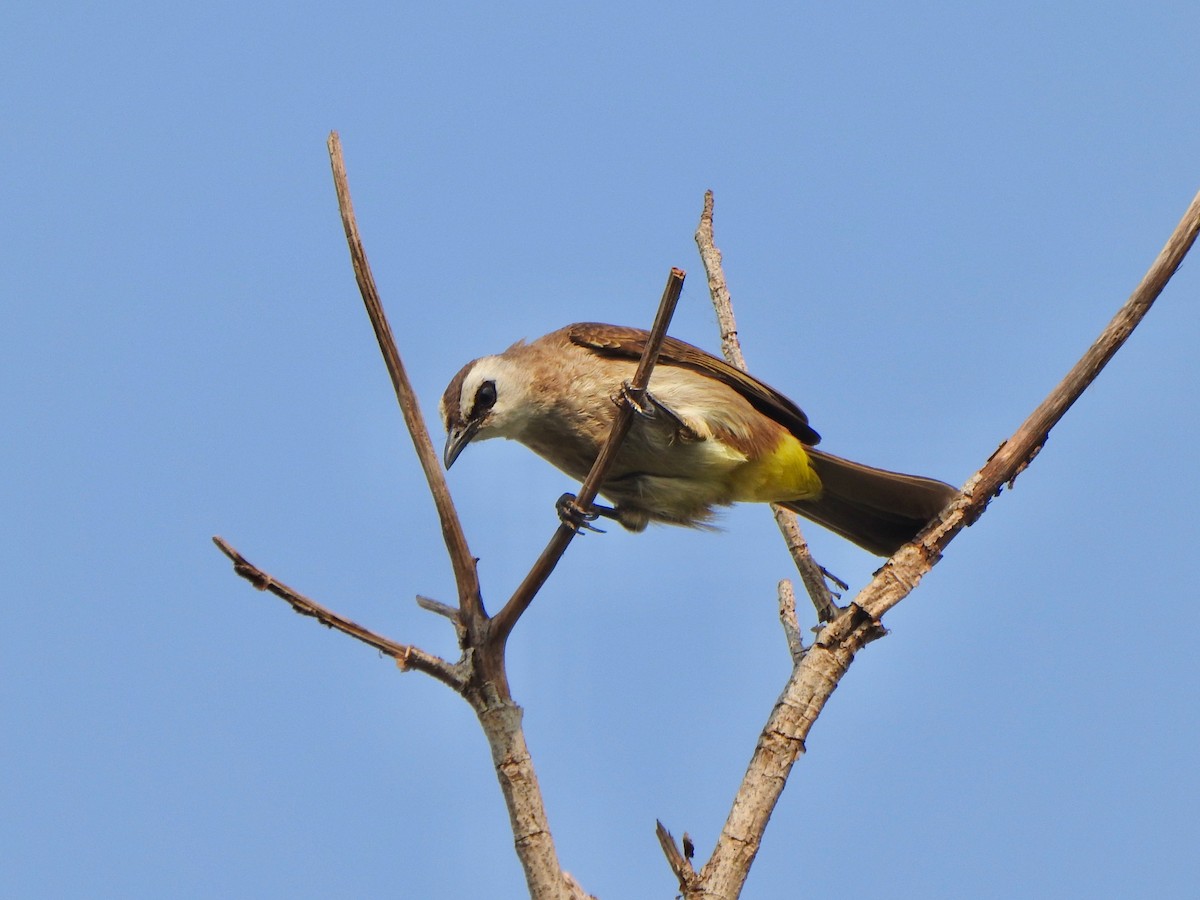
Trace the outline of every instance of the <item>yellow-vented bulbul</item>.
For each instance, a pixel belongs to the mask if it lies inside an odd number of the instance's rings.
[[[629,530],[642,531],[650,521],[697,527],[710,523],[715,507],[744,502],[778,502],[878,555],[888,556],[915,536],[957,492],[941,481],[864,466],[814,449],[820,438],[798,406],[770,387],[695,346],[667,337],[650,381],[648,393],[600,491],[615,507],[603,511]],[[467,364],[449,383],[440,405],[448,437],[443,458],[448,469],[470,441],[501,437],[517,440],[578,481],[584,479],[610,432],[616,410],[614,399],[634,373],[649,334],[641,329],[582,322]]]

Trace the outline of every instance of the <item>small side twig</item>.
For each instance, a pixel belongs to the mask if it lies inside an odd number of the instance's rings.
[[[676,844],[672,834],[663,824],[660,820],[656,820],[656,835],[662,849],[670,867],[678,880],[681,891],[686,892],[696,880],[696,873],[690,859]]]
[[[806,651],[803,645],[802,635],[797,616],[796,610],[794,589],[790,580],[784,579],[778,583],[779,613],[781,622],[791,657],[794,665],[798,665],[803,659]]]
[[[428,597],[417,595],[416,602],[421,608],[447,618],[453,626],[460,646],[464,645],[467,634],[459,609]]]
[[[705,192],[703,209],[695,239],[707,277],[711,300],[719,322],[723,355],[730,364],[744,371],[748,369],[741,348],[730,294],[724,274],[721,254],[714,241],[713,210],[714,204],[713,191]],[[816,611],[819,623],[831,621],[838,613],[838,608],[824,579],[823,568],[816,563],[800,530],[796,513],[772,503],[775,519]]]

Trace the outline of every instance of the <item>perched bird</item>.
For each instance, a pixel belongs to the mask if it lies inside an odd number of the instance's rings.
[[[644,401],[600,491],[614,506],[597,510],[630,530],[642,531],[650,521],[703,528],[711,522],[715,508],[738,502],[777,502],[830,529],[875,554],[888,556],[915,536],[957,492],[941,481],[864,466],[815,449],[820,437],[799,407],[769,386],[693,345],[666,337]],[[448,435],[443,458],[448,469],[471,441],[499,437],[516,440],[577,480],[585,478],[611,429],[623,384],[631,380],[649,334],[645,330],[595,323],[573,324],[529,343],[518,342],[503,353],[474,360],[461,369],[446,388],[439,408]]]

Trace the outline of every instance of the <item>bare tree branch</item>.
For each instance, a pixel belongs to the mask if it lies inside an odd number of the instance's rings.
[[[748,371],[741,348],[731,298],[723,270],[721,254],[714,241],[713,208],[713,194],[710,190],[705,193],[703,211],[694,237],[706,272],[712,303],[717,316],[721,334],[722,352],[728,362],[743,371]],[[839,612],[824,577],[824,569],[815,562],[801,533],[796,513],[773,503],[771,507],[778,526],[813,604],[820,622],[831,621]]]
[[[1083,392],[1140,321],[1178,267],[1200,231],[1200,197],[1198,193],[1145,278],[1090,349],[1010,439],[1002,445],[964,487],[959,497],[924,531],[890,558],[845,612],[824,628],[793,673],[763,730],[715,849],[686,898],[736,898],[740,893],[770,817],[810,729],[858,651],[883,633],[879,618],[904,598],[937,561],[953,536],[980,516],[990,499],[1026,467],[1043,444],[1051,428]]]
[[[489,744],[496,773],[508,808],[515,849],[524,869],[530,896],[534,900],[595,900],[560,865],[550,830],[538,781],[522,728],[523,710],[510,699],[501,698],[487,685],[484,690],[467,696],[474,707]]]
[[[770,504],[778,528],[792,557],[802,581],[816,611],[818,622],[823,623],[831,621],[839,614],[840,610],[835,601],[835,596],[828,583],[831,579],[845,590],[845,583],[835,576],[830,575],[813,557],[800,529],[797,514],[779,504]]]
[[[964,486],[959,500],[952,504],[917,539],[894,555],[855,600],[875,616],[881,616],[907,595],[936,562],[953,536],[979,518],[992,498],[1019,476],[1043,447],[1052,428],[1083,393],[1140,322],[1182,262],[1200,232],[1200,194],[1196,195],[1162,250],[1133,293],[1078,362],[1008,440],[1004,442],[977,473]]]
[[[674,267],[668,278],[652,328],[633,380],[627,387],[607,441],[595,461],[576,498],[576,502],[583,511],[590,508],[632,423],[635,405],[644,396],[664,338],[682,289],[685,273]],[[503,609],[494,618],[492,624],[493,639],[504,642],[516,622],[549,576],[576,533],[576,528],[564,522],[558,528],[544,551]]]
[[[311,600],[252,564],[222,538],[214,537],[213,542],[233,563],[235,573],[249,581],[256,589],[269,592],[288,602],[297,613],[314,618],[322,624],[342,632],[395,659],[402,670],[413,669],[429,674],[461,693],[465,684],[464,670],[461,664],[452,664],[415,646],[396,642],[373,632]]]

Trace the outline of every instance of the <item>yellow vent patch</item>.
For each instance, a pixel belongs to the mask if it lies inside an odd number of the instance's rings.
[[[786,433],[774,450],[759,459],[747,462],[736,469],[731,475],[732,500],[742,502],[780,502],[815,499],[820,495],[822,487],[820,479],[813,469],[804,446],[792,434]]]

